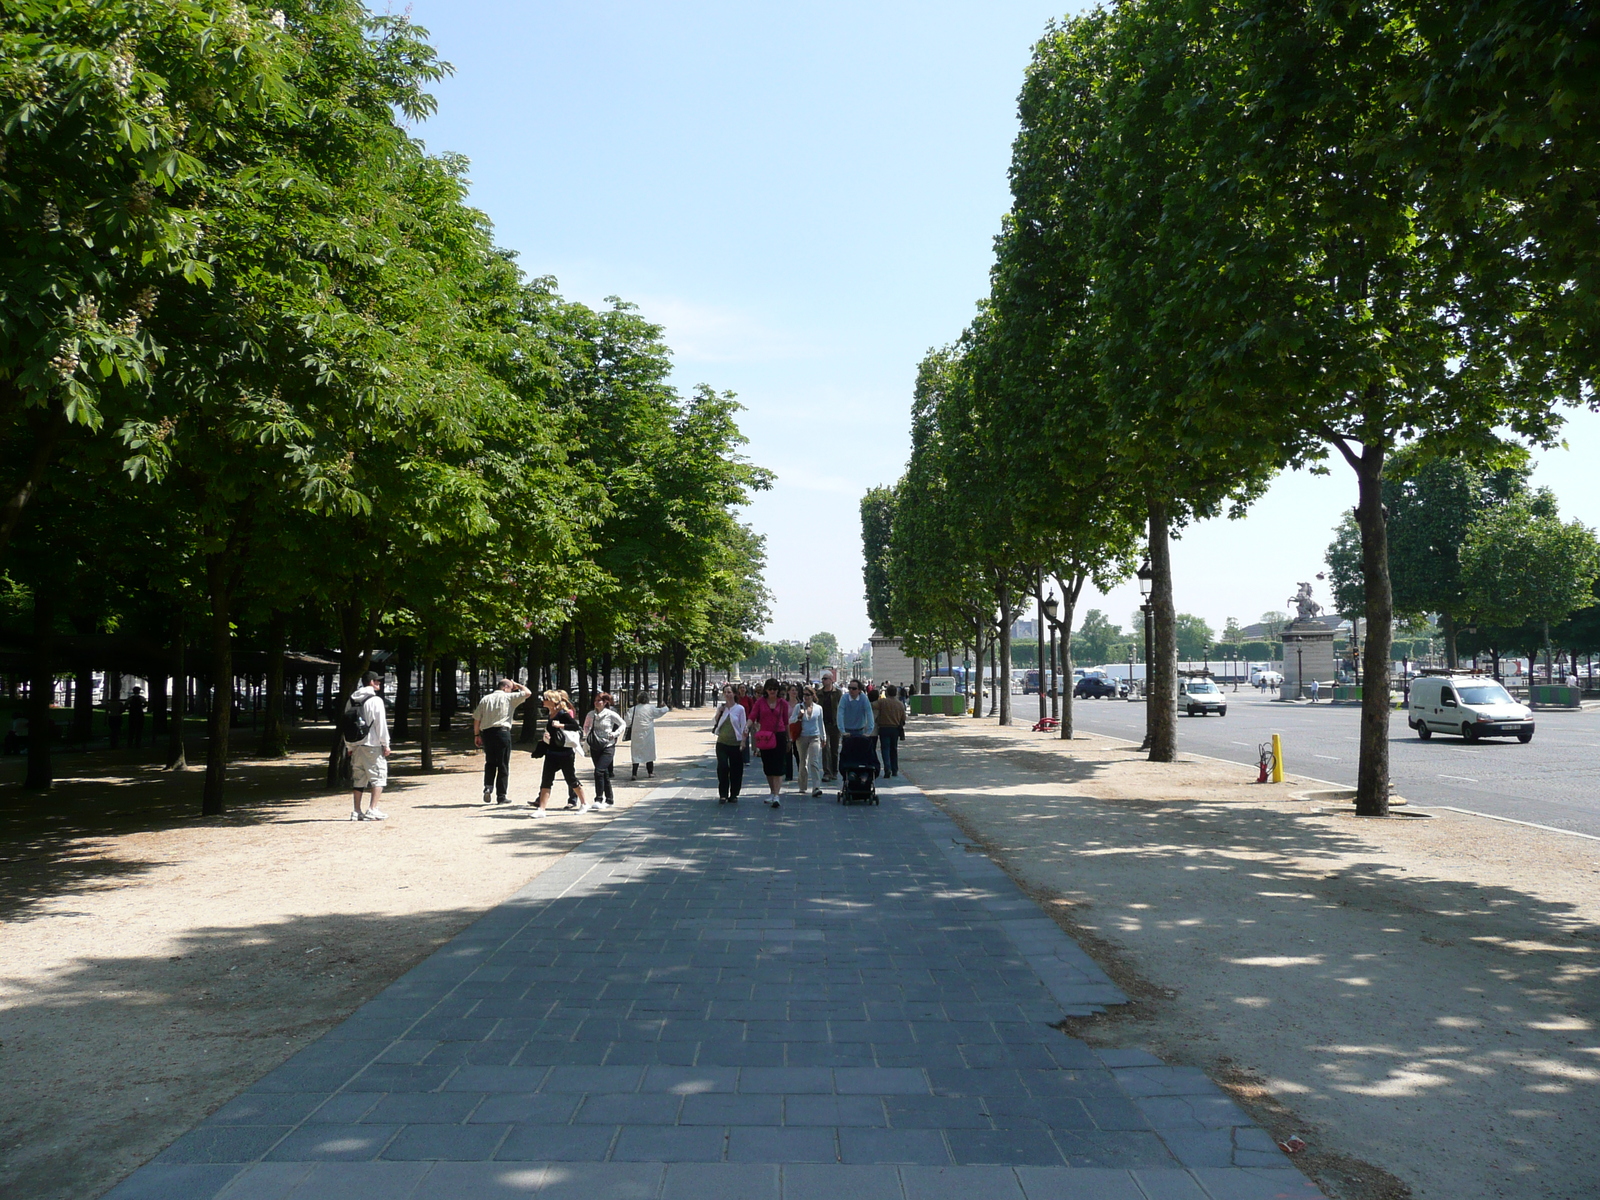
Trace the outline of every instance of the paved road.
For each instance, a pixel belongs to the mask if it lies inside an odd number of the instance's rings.
[[[1391,776],[1397,792],[1416,806],[1443,805],[1600,836],[1600,712],[1538,712],[1534,740],[1525,746],[1510,738],[1467,744],[1461,739],[1437,735],[1425,743],[1416,737],[1398,711],[1391,719]],[[1357,767],[1359,711],[1356,707],[1277,703],[1266,694],[1244,688],[1230,694],[1227,717],[1178,717],[1179,748],[1255,766],[1258,746],[1276,732],[1282,735],[1289,771],[1354,787]],[[1088,700],[1075,702],[1075,724],[1088,731],[1136,739],[1144,737],[1143,704]],[[1034,718],[1038,710],[1035,696],[1012,696],[1018,718]]]
[[[695,782],[654,792],[316,1042],[236,1098],[113,1191],[107,1200],[454,1200],[462,1196],[589,1200],[1131,1200],[1153,1196],[1200,1200],[1311,1200],[1322,1195],[1201,1071],[1164,1065],[1143,1051],[1095,1050],[1053,1028],[1063,1015],[1125,1000],[1090,958],[912,786],[896,782],[879,807],[839,807],[830,798],[794,800],[775,813],[754,798],[722,808],[703,769]]]

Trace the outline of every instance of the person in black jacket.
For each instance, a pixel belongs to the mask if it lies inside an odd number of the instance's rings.
[[[543,769],[539,794],[534,807],[534,816],[542,817],[546,809],[554,780],[558,772],[563,775],[569,790],[568,808],[583,812],[590,808],[574,770],[577,747],[581,744],[582,726],[571,704],[568,693],[563,690],[549,690],[544,693],[542,699],[547,715],[544,737]]]

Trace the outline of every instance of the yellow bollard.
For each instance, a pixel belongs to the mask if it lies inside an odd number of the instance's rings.
[[[1282,783],[1284,779],[1284,765],[1281,738],[1279,734],[1273,733],[1272,738],[1273,766],[1270,780],[1274,783]]]

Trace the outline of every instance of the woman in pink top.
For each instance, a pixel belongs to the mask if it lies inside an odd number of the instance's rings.
[[[756,747],[760,754],[770,793],[768,804],[774,808],[781,807],[780,793],[786,755],[790,704],[780,697],[780,684],[776,678],[768,678],[764,683],[762,693],[749,707],[749,716]]]

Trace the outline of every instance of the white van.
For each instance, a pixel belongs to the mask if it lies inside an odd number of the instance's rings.
[[[1411,681],[1408,723],[1424,741],[1435,732],[1458,734],[1469,742],[1488,736],[1516,736],[1521,743],[1531,742],[1535,727],[1530,710],[1518,702],[1495,679],[1474,675],[1428,675]]]
[[[1225,716],[1227,711],[1226,697],[1210,678],[1180,678],[1178,682],[1178,707],[1182,708],[1190,718],[1215,712],[1218,716]]]

